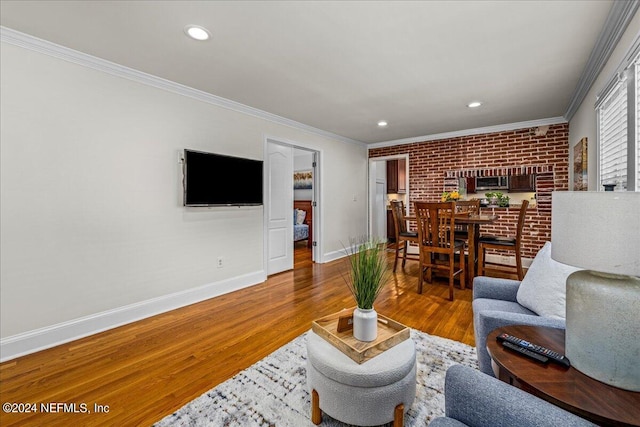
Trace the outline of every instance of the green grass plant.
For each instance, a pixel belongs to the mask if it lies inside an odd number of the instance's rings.
[[[356,302],[359,309],[371,309],[380,292],[386,283],[389,272],[385,243],[377,239],[360,239],[358,242],[352,239],[350,248],[346,250],[348,257],[348,262],[350,269],[348,279],[344,278]]]

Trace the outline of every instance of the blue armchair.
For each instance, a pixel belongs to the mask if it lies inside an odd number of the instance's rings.
[[[435,418],[428,427],[503,427],[554,426],[573,427],[594,425],[586,420],[564,410],[552,404],[472,368],[460,365],[454,365],[447,370],[445,381],[445,417]]]
[[[565,329],[565,320],[561,319],[540,316],[519,304],[516,299],[520,281],[479,276],[474,279],[473,292],[473,304],[474,330],[479,369],[486,374],[494,376],[491,364],[491,360],[486,348],[486,337],[492,331],[503,326],[514,325],[525,325],[540,326]]]

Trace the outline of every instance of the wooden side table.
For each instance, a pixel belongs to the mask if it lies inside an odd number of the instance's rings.
[[[504,347],[495,339],[499,334],[507,333],[564,354],[565,331],[561,329],[519,325],[500,328],[490,333],[487,339],[487,349],[491,357],[494,371],[499,379],[593,422],[604,426],[640,426],[640,393],[625,390],[608,385],[588,377],[572,367],[566,368],[551,362],[543,364]]]

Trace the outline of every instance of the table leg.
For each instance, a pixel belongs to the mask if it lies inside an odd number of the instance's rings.
[[[468,244],[469,248],[468,267],[467,282],[469,288],[472,288],[473,280],[476,275],[477,269],[477,256],[478,248],[479,226],[478,224],[470,224],[468,227]]]

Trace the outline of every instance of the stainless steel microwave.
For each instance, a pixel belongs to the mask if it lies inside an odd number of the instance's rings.
[[[476,177],[476,190],[500,190],[509,188],[508,177],[506,176],[494,176],[492,177]]]

